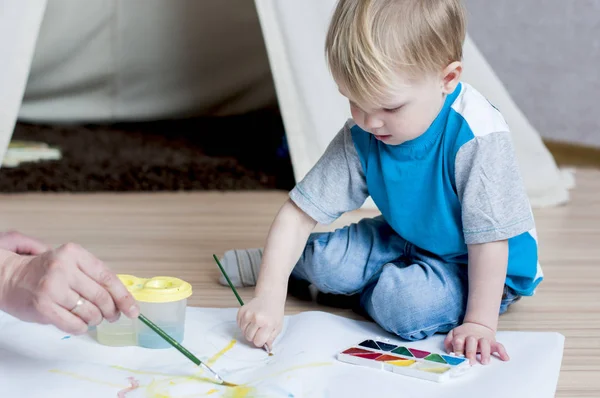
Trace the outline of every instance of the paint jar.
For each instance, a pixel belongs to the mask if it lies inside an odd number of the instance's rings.
[[[135,320],[129,318],[125,315],[121,314],[119,319],[115,322],[111,323],[104,319],[96,328],[96,338],[99,343],[109,346],[133,346],[137,345],[137,334],[135,326]],[[135,298],[135,291],[140,289],[142,283],[140,279],[130,275],[118,275],[119,278],[129,291]]]
[[[172,277],[159,276],[149,279],[144,279],[141,288],[135,291],[134,296],[140,305],[140,312],[179,343],[183,341],[184,335],[187,300],[192,294],[192,288],[190,284],[180,279]],[[135,325],[137,333],[137,344],[142,347],[149,348],[171,348],[171,345],[140,321],[136,320]]]

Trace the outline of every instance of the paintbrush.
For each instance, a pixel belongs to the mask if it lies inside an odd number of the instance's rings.
[[[239,295],[237,291],[228,276],[217,257],[213,253],[213,257],[221,271],[223,275],[227,281],[229,285],[237,299],[240,305],[241,306],[245,305],[242,299]],[[263,349],[270,355],[272,355],[266,343],[264,346],[263,344]]]
[[[159,327],[143,315],[141,314],[137,317],[141,321],[181,353],[189,359],[195,364],[203,368],[213,375],[214,378],[221,384],[226,385],[233,386],[233,384],[226,382],[215,372],[207,365],[200,360]]]

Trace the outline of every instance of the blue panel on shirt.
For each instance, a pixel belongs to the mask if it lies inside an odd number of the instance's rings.
[[[352,137],[364,170],[369,193],[386,220],[401,237],[423,250],[430,252],[450,262],[467,263],[467,249],[462,228],[461,205],[455,184],[455,164],[456,154],[461,147],[475,137],[468,124],[461,115],[452,109],[452,105],[461,92],[461,84],[447,97],[443,108],[429,129],[419,137],[399,145],[387,145],[376,139],[369,133],[356,126],[352,127]],[[534,280],[537,268],[537,244],[528,232],[509,240],[509,259],[507,284],[521,294],[531,294],[535,286]]]
[[[527,232],[509,239],[509,251],[507,284],[516,291],[525,295],[530,295],[542,279],[534,280],[537,271],[538,256],[537,249],[537,243],[529,232]]]

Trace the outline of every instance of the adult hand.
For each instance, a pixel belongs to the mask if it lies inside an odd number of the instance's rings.
[[[54,250],[50,250],[34,256],[9,256],[0,266],[0,309],[24,321],[54,325],[66,333],[77,335],[86,333],[89,326],[98,325],[104,318],[111,322],[117,320],[121,311],[131,318],[137,317],[140,311],[134,299],[117,277],[102,262],[87,251],[76,244],[69,243]],[[18,246],[23,250],[38,254],[40,249],[32,246]]]

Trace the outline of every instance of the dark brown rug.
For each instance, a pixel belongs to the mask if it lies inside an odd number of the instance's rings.
[[[223,117],[206,117],[180,120],[104,125],[41,125],[22,122],[17,124],[13,137],[14,140],[42,141],[61,150],[62,160],[22,164],[15,168],[0,168],[0,192],[66,191],[73,192],[118,191],[235,190],[291,189],[294,184],[293,170],[285,142],[283,125],[278,111],[269,109],[242,115]]]

